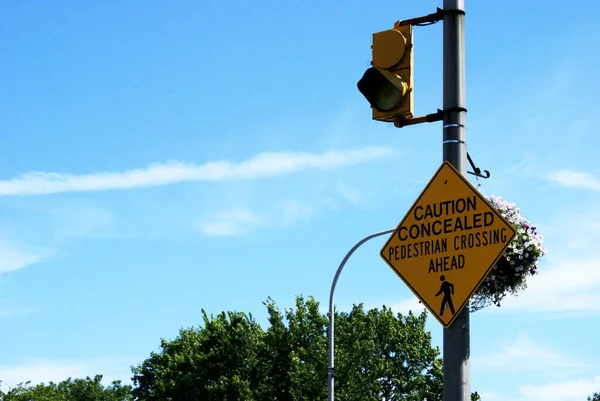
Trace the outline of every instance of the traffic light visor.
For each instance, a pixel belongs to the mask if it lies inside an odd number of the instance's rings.
[[[398,75],[375,67],[368,68],[363,76],[359,81],[357,85],[359,90],[374,108],[383,112],[392,110],[398,106],[402,101],[407,91],[408,85]]]

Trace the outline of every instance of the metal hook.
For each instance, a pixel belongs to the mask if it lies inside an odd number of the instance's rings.
[[[487,170],[483,170],[485,174],[482,174],[480,168],[476,167],[473,161],[468,152],[467,153],[467,157],[469,162],[471,166],[474,171],[473,172],[469,171],[467,172],[470,174],[486,179],[490,177],[490,172]]]

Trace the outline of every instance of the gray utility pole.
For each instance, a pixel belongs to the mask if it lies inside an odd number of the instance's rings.
[[[443,29],[443,106],[444,110],[443,129],[443,159],[450,162],[461,174],[466,175],[467,148],[466,139],[465,61],[464,28],[465,13],[464,8],[464,0],[444,0],[443,5],[444,10]],[[465,307],[450,328],[445,328],[443,335],[443,401],[470,401],[470,323],[469,308]]]

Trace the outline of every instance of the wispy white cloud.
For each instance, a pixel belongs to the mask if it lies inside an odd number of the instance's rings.
[[[193,181],[226,181],[255,179],[282,175],[310,169],[331,169],[343,167],[380,158],[393,152],[390,148],[380,147],[369,147],[363,149],[325,152],[321,153],[286,152],[272,153],[261,153],[245,161],[237,163],[225,161],[208,162],[203,164],[186,163],[175,161],[165,163],[151,164],[145,168],[115,172],[101,172],[81,175],[53,172],[30,172],[9,180],[0,181],[0,195],[31,195],[83,191],[101,191],[165,185]]]
[[[508,371],[521,377],[535,380],[536,377],[575,377],[579,374],[594,371],[594,365],[574,358],[568,354],[559,352],[555,346],[545,345],[542,339],[538,338],[534,341],[526,333],[520,333],[515,340],[500,350],[472,358],[472,366],[483,372],[488,371],[501,374]],[[518,393],[512,397],[494,394],[494,398],[515,401],[523,401],[552,400],[561,401],[584,400],[594,391],[598,391],[600,376],[592,379],[582,379],[570,381],[549,383],[541,385],[525,385],[518,388]],[[492,398],[482,392],[482,399]],[[502,390],[507,391],[509,387]],[[573,391],[576,387],[578,391]]]
[[[534,341],[526,334],[520,333],[516,339],[504,349],[496,353],[473,357],[473,364],[478,368],[503,370],[507,368],[523,370],[542,370],[555,369],[559,368],[563,370],[567,368],[582,368],[588,366],[558,353],[550,347],[545,347],[538,341]],[[514,363],[518,360],[518,364]]]
[[[342,183],[340,183],[337,188],[340,195],[349,202],[354,205],[359,204],[362,198],[362,194],[358,189],[354,188]]]
[[[477,393],[482,397],[482,400],[490,401],[488,400],[495,400],[502,399],[500,395],[494,392],[490,391],[482,391]]]
[[[520,390],[520,394],[523,400],[532,401],[577,401],[586,400],[588,396],[592,395],[594,392],[598,392],[600,388],[600,376],[596,376],[591,378],[580,378],[576,380],[549,383],[540,385],[530,385],[522,386]]]
[[[99,238],[110,236],[112,230],[116,224],[116,216],[108,209],[96,206],[81,204],[68,204],[61,207],[53,208],[50,213],[54,220],[55,232],[56,236],[61,238],[74,237],[86,237]]]
[[[251,228],[261,224],[264,222],[263,217],[247,209],[232,209],[218,214],[215,216],[208,219],[198,219],[195,224],[197,228],[201,230],[205,235],[218,237],[225,236],[234,236],[246,233]]]
[[[530,311],[539,312],[565,313],[570,312],[600,312],[600,258],[592,257],[587,259],[561,258],[555,258],[541,268],[539,274],[529,279],[529,287],[519,297],[507,297],[500,308],[487,308],[493,313]]]
[[[270,220],[274,223],[278,221],[283,224],[293,224],[297,222],[301,221],[311,216],[314,212],[313,208],[307,204],[298,201],[292,200],[285,200],[275,205],[276,216]]]
[[[600,192],[600,180],[590,174],[577,171],[569,170],[560,170],[549,175],[548,177],[550,180],[565,186],[587,189],[595,191]]]
[[[286,200],[274,204],[262,212],[258,212],[245,208],[233,208],[219,213],[213,216],[200,218],[196,220],[195,227],[208,236],[219,237],[228,237],[242,235],[247,233],[252,230],[268,227],[280,227],[290,225],[307,218],[312,215],[313,210],[309,205],[293,200]]]
[[[27,247],[10,242],[4,241],[0,241],[0,274],[23,268],[30,265],[42,262],[49,256],[49,251],[45,250],[36,250],[27,248]]]
[[[600,313],[600,258],[596,251],[600,238],[600,213],[592,206],[589,210],[579,207],[572,207],[565,211],[560,211],[543,230],[547,241],[548,254],[540,262],[538,275],[528,278],[528,288],[518,296],[508,296],[504,299],[500,308],[487,308],[479,313],[507,313],[540,312],[553,317],[569,317]]]
[[[130,381],[130,368],[132,361],[125,358],[97,358],[99,359],[81,360],[60,360],[56,361],[48,360],[39,360],[13,365],[6,365],[0,366],[0,378],[2,378],[2,390],[6,391],[20,383],[24,383],[28,381],[33,385],[41,383],[58,382],[71,378],[78,378],[93,377],[98,374],[103,375],[103,383],[109,383],[114,380]]]

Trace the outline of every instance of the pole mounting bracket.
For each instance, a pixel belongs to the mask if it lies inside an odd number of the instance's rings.
[[[396,26],[404,26],[408,25],[417,26],[426,26],[431,25],[443,20],[445,11],[439,8],[437,8],[436,12],[425,16],[413,18],[405,20],[401,20],[396,22]]]
[[[417,124],[427,122],[434,122],[443,120],[444,116],[444,111],[438,109],[437,112],[429,114],[424,116],[407,119],[397,118],[394,122],[394,126],[397,128],[401,128],[405,126]]]
[[[483,170],[484,174],[481,173],[481,169],[475,166],[475,165],[471,157],[467,151],[467,157],[470,164],[474,172],[468,171],[468,173],[476,176],[482,178],[486,179],[490,178],[490,172],[487,170]]]

